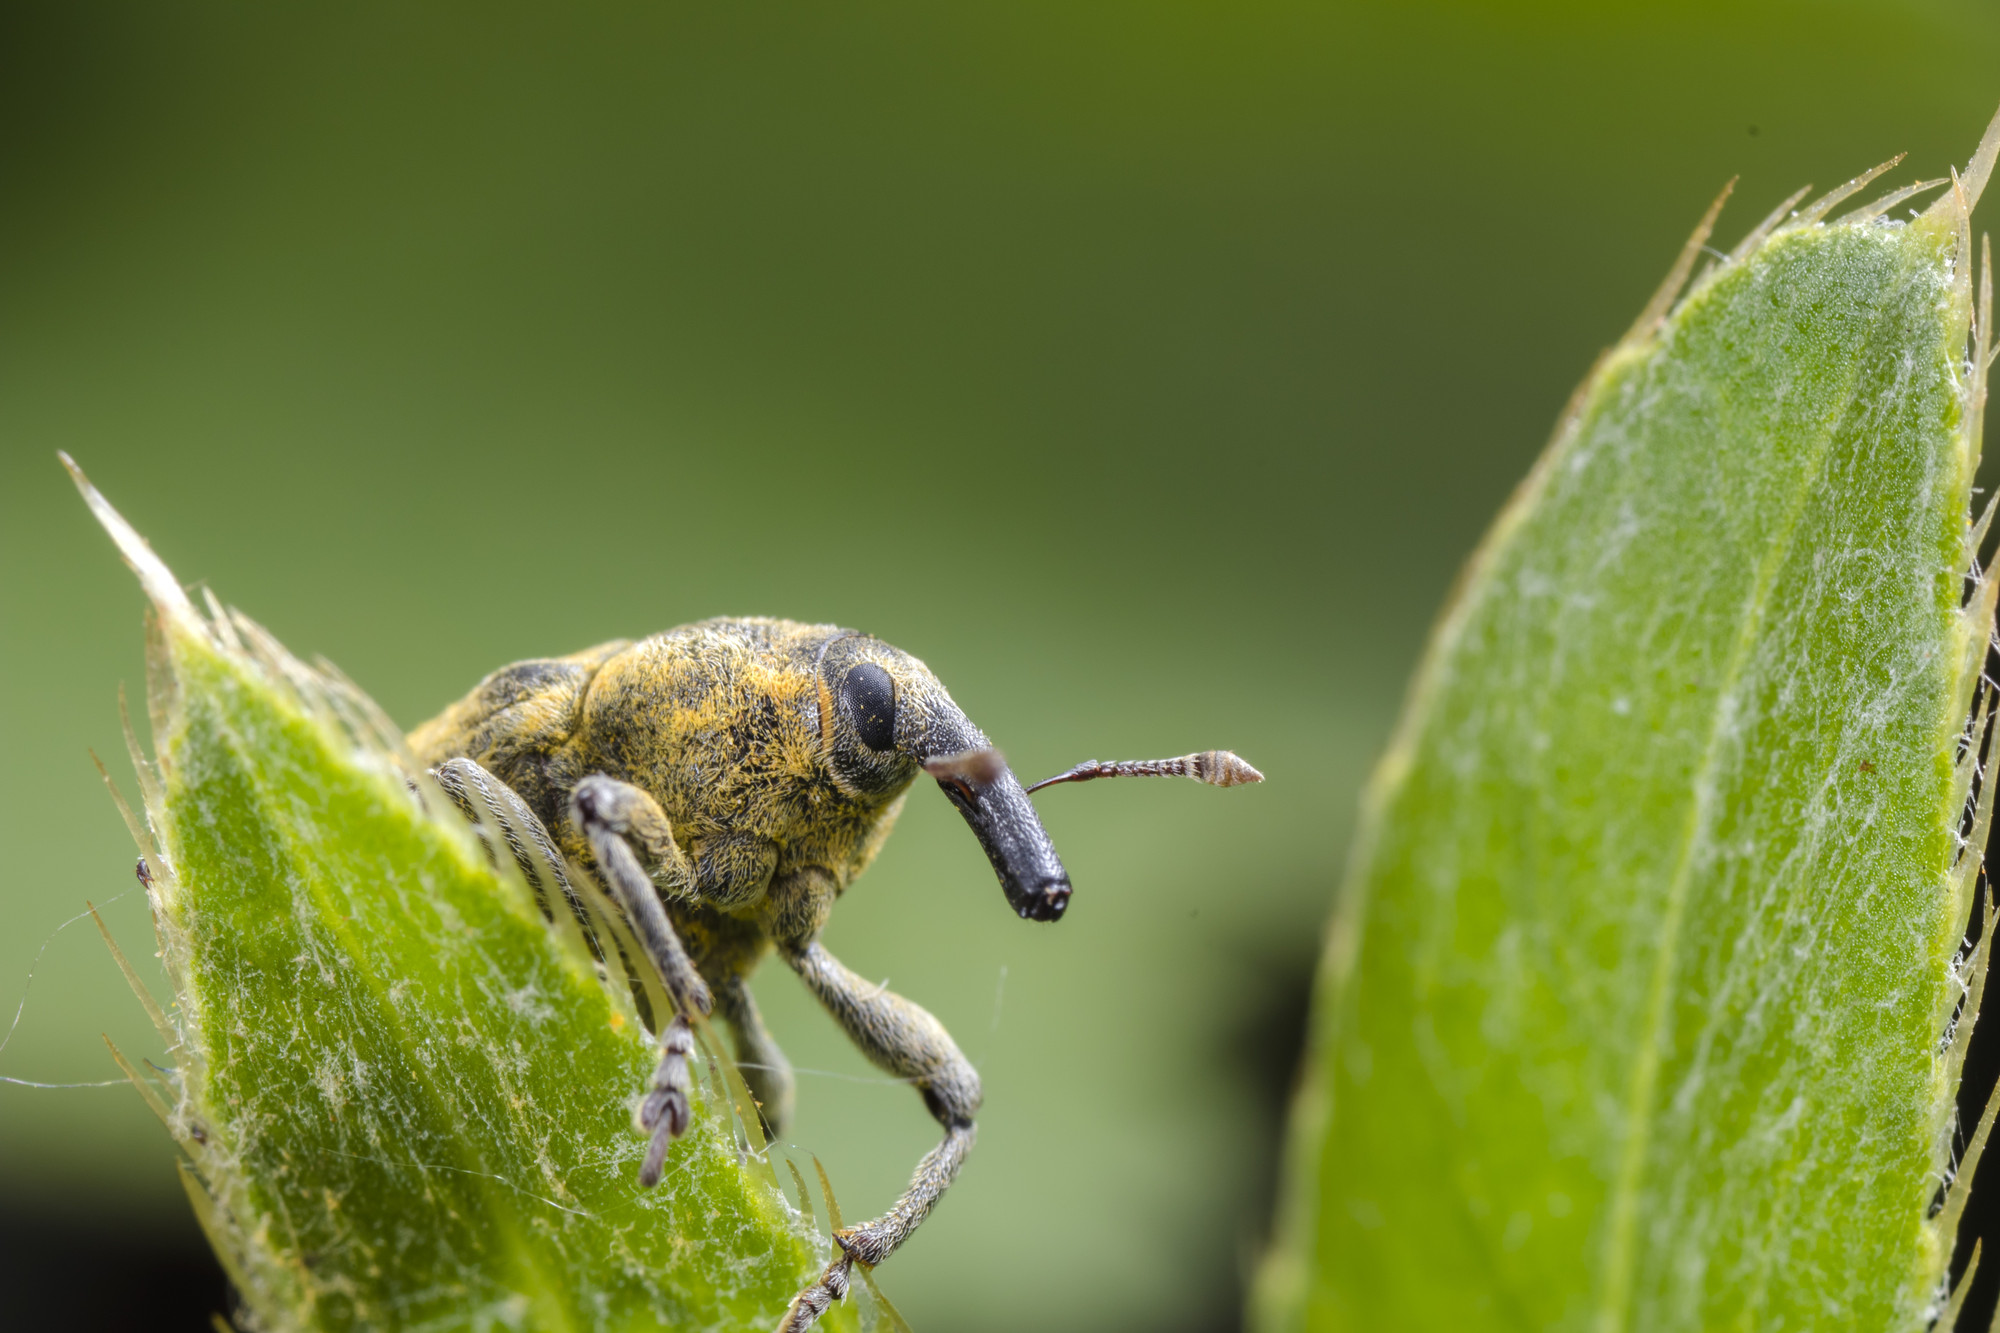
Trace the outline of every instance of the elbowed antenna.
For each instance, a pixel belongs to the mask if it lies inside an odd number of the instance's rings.
[[[1085,781],[1109,777],[1140,776],[1183,776],[1211,785],[1227,787],[1257,783],[1264,780],[1264,775],[1234,753],[1224,750],[1212,750],[1169,759],[1111,762],[1087,761],[1069,770],[1034,783],[1025,789],[1029,793],[1054,784]]]

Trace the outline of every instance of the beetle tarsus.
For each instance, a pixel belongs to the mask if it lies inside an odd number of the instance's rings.
[[[692,1030],[685,1015],[676,1014],[661,1035],[662,1058],[650,1088],[635,1113],[636,1128],[652,1137],[638,1177],[641,1188],[651,1188],[659,1182],[670,1143],[685,1133],[691,1120],[690,1092],[691,1088],[690,1057],[694,1049]]]
[[[849,1288],[849,1274],[854,1259],[843,1250],[827,1267],[817,1281],[797,1294],[788,1307],[776,1333],[802,1333],[813,1326],[832,1304],[844,1298]]]

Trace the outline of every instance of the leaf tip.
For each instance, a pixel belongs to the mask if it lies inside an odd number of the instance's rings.
[[[1685,243],[1681,252],[1659,287],[1621,341],[1621,346],[1635,344],[1652,335],[1665,318],[1686,284],[1696,262],[1711,235],[1721,212],[1740,178],[1732,176],[1711,204]]]
[[[1852,178],[1819,198],[1800,211],[1797,218],[1788,225],[1792,228],[1809,226],[1820,221],[1835,207],[1867,186],[1902,162],[1908,154],[1900,153],[1880,164]]]
[[[1949,174],[1953,187],[1924,211],[1923,218],[1963,229],[1988,184],[2000,153],[2000,111],[1996,111],[1972,156],[1962,171],[1955,169]]]
[[[1996,161],[2000,156],[2000,109],[1995,114],[1961,177],[1968,212],[1978,201],[1992,174]]]
[[[63,450],[57,454],[96,519],[112,539],[125,561],[138,577],[145,592],[158,609],[164,620],[207,641],[207,629],[169,568],[152,550],[145,540],[102,495],[72,458]]]

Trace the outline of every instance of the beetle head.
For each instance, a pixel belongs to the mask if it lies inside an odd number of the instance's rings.
[[[847,793],[864,798],[901,791],[920,769],[932,775],[972,829],[989,858],[1011,906],[1025,919],[1054,921],[1062,916],[1071,894],[1071,883],[1048,835],[1018,779],[922,662],[879,640],[844,631],[821,644],[816,661],[823,751],[835,781]]]

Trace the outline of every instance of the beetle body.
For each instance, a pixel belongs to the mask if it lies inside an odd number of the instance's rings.
[[[817,932],[836,898],[867,866],[889,831],[918,767],[911,761],[876,790],[843,790],[824,759],[823,705],[814,667],[837,628],[766,619],[708,620],[640,640],[609,642],[567,657],[518,663],[492,673],[464,699],[410,735],[412,748],[427,767],[458,757],[473,759],[520,795],[576,863],[589,864],[590,850],[566,812],[579,780],[597,772],[641,788],[659,802],[692,875],[671,864],[649,867],[669,913],[709,983],[745,973],[767,952],[772,939]],[[803,870],[812,882],[804,892],[790,891]]]
[[[793,1096],[789,1066],[764,1028],[744,979],[773,947],[870,1060],[915,1087],[946,1133],[888,1214],[838,1232],[835,1262],[795,1299],[780,1329],[800,1333],[845,1292],[852,1263],[879,1264],[919,1225],[955,1177],[971,1146],[981,1090],[978,1074],[929,1012],[846,969],[818,940],[836,900],[873,859],[918,774],[929,773],[976,833],[1016,914],[1033,920],[1058,920],[1070,899],[1070,881],[1021,784],[922,662],[879,640],[836,626],[750,618],[707,620],[652,636],[502,668],[408,738],[414,752],[476,820],[467,792],[495,779],[523,804],[568,861],[603,880],[627,915],[677,1009],[660,1030],[661,1064],[635,1118],[653,1139],[638,1179],[657,1183],[669,1145],[690,1123],[690,1014],[715,1009],[730,1025],[742,1070],[773,1132],[782,1130]],[[1175,761],[1081,766],[1056,780],[1176,772],[1219,783],[1224,770],[1255,781],[1247,764],[1231,770],[1211,753]]]

